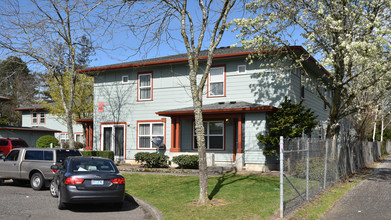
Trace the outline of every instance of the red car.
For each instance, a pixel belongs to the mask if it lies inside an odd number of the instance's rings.
[[[6,156],[12,149],[17,148],[24,148],[29,147],[27,143],[24,140],[20,139],[1,138],[0,138],[0,157],[2,156]]]

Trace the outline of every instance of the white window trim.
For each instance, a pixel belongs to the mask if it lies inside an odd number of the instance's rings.
[[[125,142],[126,138],[126,125],[124,124],[103,124],[105,125],[101,125],[101,133],[100,150],[103,150],[104,140],[104,128],[110,127],[108,128],[114,128],[116,126],[122,126],[124,129],[124,135],[123,139],[124,147],[124,153],[125,155],[126,146]],[[110,150],[115,151],[114,146],[114,139],[115,135],[112,135]]]
[[[157,148],[153,147],[152,140],[152,135],[153,137],[152,130],[153,124],[161,124],[163,128],[163,133],[160,135],[157,136],[161,136],[165,137],[165,123],[160,121],[158,122],[138,122],[137,125],[137,149],[142,149],[140,150],[146,149],[148,150],[155,149]],[[140,147],[140,137],[150,137],[150,147],[148,148],[144,148]],[[140,135],[140,125],[144,125],[142,124],[149,124],[150,126],[150,130],[149,135]]]
[[[225,122],[223,121],[204,121],[204,123],[207,123],[207,134],[204,134],[205,138],[212,136],[222,136],[223,138],[222,148],[214,148],[210,149],[209,146],[210,141],[206,141],[207,144],[206,149],[206,150],[213,151],[221,151],[225,150]],[[209,123],[211,123],[212,122],[216,122],[223,123],[222,132],[222,134],[220,135],[216,134],[210,135],[209,132]],[[195,143],[196,137],[195,129],[195,125],[193,122],[193,150],[197,150],[198,149]]]
[[[208,97],[222,97],[226,96],[226,90],[225,92],[226,84],[226,77],[225,66],[214,66],[216,67],[211,67],[208,76]],[[210,73],[212,69],[223,69],[223,72],[222,81],[215,81],[211,82],[211,78],[212,78]],[[220,83],[222,82],[223,84],[223,94],[213,95],[211,93],[211,83]]]
[[[237,73],[240,74],[246,74],[247,72],[247,66],[245,65],[238,65],[237,68]],[[241,72],[239,71],[241,67],[244,67],[244,72]]]
[[[138,76],[138,100],[141,101],[151,101],[153,96],[153,78],[152,73],[139,73]],[[143,86],[142,88],[140,81],[140,77],[145,75],[150,75],[150,85],[148,86]],[[150,97],[147,99],[142,99],[141,96],[141,89],[143,88],[149,88],[150,90]]]
[[[123,75],[122,78],[122,84],[128,84],[129,82],[129,76],[127,75]],[[123,79],[127,78],[127,79],[126,83],[125,80]]]
[[[39,124],[46,124],[46,113],[44,112],[40,112],[39,115]],[[41,121],[42,117],[44,120],[44,122]],[[42,116],[43,113],[43,118]]]
[[[32,121],[31,120],[32,124],[38,124],[39,123],[39,119],[38,114],[37,112],[33,112],[31,113]],[[36,120],[34,123],[34,118]],[[35,118],[34,115],[34,114],[36,114]]]

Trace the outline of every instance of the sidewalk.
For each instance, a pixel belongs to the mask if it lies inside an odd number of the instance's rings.
[[[374,169],[373,173],[369,175],[368,179],[364,180],[343,196],[325,215],[322,219],[325,220],[344,219],[365,220],[370,219],[383,220],[381,219],[387,220],[391,219],[391,211],[390,207],[391,203],[391,155],[381,163],[378,167]]]

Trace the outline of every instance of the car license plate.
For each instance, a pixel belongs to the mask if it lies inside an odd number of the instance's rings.
[[[91,185],[103,185],[104,184],[104,180],[91,180]]]

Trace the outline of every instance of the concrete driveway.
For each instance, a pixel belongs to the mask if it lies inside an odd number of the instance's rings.
[[[119,208],[115,207],[110,204],[98,204],[76,205],[69,205],[67,210],[57,210],[57,200],[51,196],[48,190],[35,191],[28,185],[23,186],[15,184],[11,181],[6,181],[0,188],[0,219],[16,220],[25,219],[89,219],[93,220],[104,219],[134,219],[141,220],[152,219],[152,215],[131,196],[127,195],[123,206]]]

